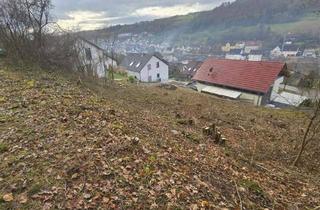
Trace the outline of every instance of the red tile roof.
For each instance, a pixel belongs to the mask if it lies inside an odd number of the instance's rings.
[[[193,80],[233,88],[261,93],[267,93],[274,82],[284,68],[286,68],[286,64],[281,62],[253,61],[248,61],[232,60],[209,58],[203,63],[201,67],[193,78]]]

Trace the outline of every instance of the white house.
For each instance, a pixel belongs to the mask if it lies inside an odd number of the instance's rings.
[[[81,38],[78,37],[75,42],[75,48],[77,51],[79,58],[79,62],[76,67],[78,70],[81,69],[85,71],[88,75],[95,76],[99,78],[107,77],[107,72],[108,70],[111,66],[116,67],[117,65],[116,61],[106,55],[105,51],[101,48],[95,44],[85,39]]]
[[[263,55],[261,51],[259,50],[251,50],[249,55],[248,56],[248,60],[251,61],[262,61]]]
[[[316,50],[314,49],[305,49],[303,53],[304,58],[305,57],[316,58],[317,57],[316,52]]]
[[[128,73],[129,76],[133,76],[134,77],[138,80],[142,82],[167,82],[169,79],[169,67],[166,61],[161,58],[160,56],[152,54],[148,54],[130,53],[124,58],[120,65],[120,68]]]
[[[287,57],[285,58],[290,57],[295,57],[297,56],[299,52],[299,48],[293,45],[285,45],[282,50],[282,56]]]
[[[271,92],[278,92],[280,83],[283,81],[284,74],[287,68],[286,64],[281,62],[253,61],[232,60],[209,58],[200,67],[193,79],[196,83],[196,86],[199,92],[203,92],[231,99],[244,101],[259,106],[268,104],[270,101]]]
[[[245,60],[246,58],[247,57],[243,55],[243,50],[241,49],[233,49],[231,50],[230,51],[230,52],[226,54],[225,58],[227,59],[234,60]]]
[[[248,60],[251,61],[262,61],[262,56],[263,58],[262,54],[249,54],[248,56]]]
[[[244,53],[248,54],[252,52],[250,51],[256,51],[261,49],[262,47],[262,42],[258,41],[249,41],[245,42],[245,44]]]
[[[272,50],[271,49],[270,56],[273,57],[280,57],[282,54],[281,48],[278,46],[277,47]]]

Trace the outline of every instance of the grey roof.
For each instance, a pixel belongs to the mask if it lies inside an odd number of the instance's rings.
[[[128,71],[136,72],[140,72],[152,57],[154,55],[146,54],[131,53],[127,54],[123,60],[120,65],[121,66],[125,67]]]
[[[295,52],[299,50],[299,47],[298,47],[294,45],[286,45],[283,47],[283,51],[291,51]]]
[[[159,56],[151,54],[139,53],[128,53],[123,60],[120,65],[120,66],[125,67],[128,71],[137,72],[139,73],[145,66],[153,56],[157,57],[157,58],[165,63],[167,63],[161,58],[159,58]]]
[[[241,55],[242,51],[242,49],[231,49],[229,53],[231,55]]]
[[[100,47],[92,42],[82,37],[78,36],[79,39],[89,44],[90,45],[91,45],[99,50],[103,51],[104,52],[106,51]]]
[[[251,50],[249,54],[252,55],[261,55],[264,53],[260,50]]]

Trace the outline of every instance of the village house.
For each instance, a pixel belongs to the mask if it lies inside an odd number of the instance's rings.
[[[101,48],[95,44],[85,39],[77,37],[75,43],[75,48],[77,51],[79,58],[79,62],[76,67],[78,70],[81,69],[85,71],[88,75],[93,76],[100,78],[107,77],[107,73],[110,68],[113,67],[115,68],[117,66],[117,62],[113,59],[106,55],[106,52]]]
[[[316,51],[315,49],[305,49],[303,53],[303,57],[314,58],[318,57],[317,56]]]
[[[232,99],[245,101],[258,106],[269,104],[271,93],[279,91],[279,86],[283,81],[287,67],[285,63],[277,62],[272,62],[262,61],[258,62],[254,61],[248,61],[232,60],[209,58],[202,65],[193,78],[198,91]]]
[[[245,54],[244,56],[243,54],[243,50],[241,49],[234,49],[230,50],[230,52],[226,54],[225,58],[227,59],[236,60],[245,60],[246,58]]]
[[[285,82],[282,82],[279,87],[281,91],[277,92],[273,92],[271,96],[272,103],[271,101],[271,103],[278,107],[286,107],[293,106],[297,107],[301,105],[305,100],[312,100],[320,97],[319,92],[317,89],[311,89],[307,88],[307,89],[303,88],[304,84],[303,85],[305,76],[306,77],[310,77],[311,74],[318,74],[311,71],[305,71],[301,72],[291,71],[290,76],[286,78]],[[313,77],[317,75],[313,75],[312,77]]]
[[[250,51],[254,51],[261,50],[262,46],[262,42],[260,41],[247,41],[246,43],[245,41],[244,53],[249,54],[252,52]]]
[[[297,57],[299,54],[299,47],[292,45],[284,45],[282,48],[282,49],[278,46],[272,50],[271,49],[270,56],[274,58],[281,57],[286,57],[284,58],[293,57]]]
[[[290,57],[296,57],[298,55],[299,51],[299,47],[292,45],[284,45],[282,50],[281,55],[285,57],[285,58]]]
[[[248,56],[248,60],[251,61],[262,61],[263,55],[262,51],[258,50],[250,50],[250,52]]]
[[[167,82],[169,78],[169,67],[167,62],[158,55],[154,54],[134,53],[128,53],[123,60],[120,65],[120,70],[128,72],[128,76],[132,76],[138,80],[142,82]]]
[[[270,57],[275,58],[280,57],[282,54],[281,48],[278,46],[276,47],[272,50],[270,52]]]
[[[241,49],[241,50],[245,48],[245,43],[243,42],[238,42],[233,44],[231,43],[227,43],[223,46],[221,48],[222,51],[226,53],[230,52],[231,50],[240,49]]]

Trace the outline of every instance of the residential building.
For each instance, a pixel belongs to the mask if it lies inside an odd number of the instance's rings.
[[[86,74],[100,78],[107,77],[107,73],[108,69],[112,66],[115,67],[117,66],[117,62],[113,59],[111,57],[107,56],[105,51],[101,48],[95,44],[83,38],[77,37],[75,40],[75,49],[76,49],[79,56],[79,62],[75,68],[84,70]]]
[[[251,61],[262,61],[263,54],[262,51],[258,50],[251,50],[248,56],[248,60]]]
[[[262,42],[260,41],[247,41],[246,43],[245,41],[244,53],[250,54],[252,50],[253,51],[261,50],[262,46]]]
[[[232,50],[239,49],[243,50],[245,46],[245,43],[243,42],[239,42],[235,43],[226,43],[224,47],[223,45],[221,48],[222,51],[227,53],[231,51]]]
[[[279,86],[283,81],[287,66],[285,63],[278,62],[262,61],[259,62],[255,61],[249,61],[233,60],[209,58],[205,61],[197,72],[193,79],[199,92],[203,92],[223,97],[245,101],[258,106],[269,104],[272,91],[279,91]]]
[[[278,46],[272,50],[271,49],[270,56],[271,57],[280,57],[282,55],[282,51],[280,47]]]
[[[315,57],[317,57],[316,52],[316,50],[314,49],[305,49],[303,53],[303,57],[317,58]]]
[[[246,58],[247,57],[243,55],[243,50],[241,49],[233,49],[231,50],[230,51],[230,52],[226,54],[225,58],[227,59],[236,60],[245,60]]]
[[[231,48],[231,44],[230,43],[226,43],[225,45],[221,47],[222,52],[230,52]]]
[[[299,47],[292,45],[284,45],[282,51],[281,55],[285,57],[285,58],[290,57],[296,57],[298,55],[299,51]]]
[[[160,55],[156,54],[132,53],[128,53],[123,60],[120,65],[120,69],[127,72],[129,76],[133,76],[134,77],[138,80],[142,82],[167,82],[169,78],[169,68],[168,64]]]

